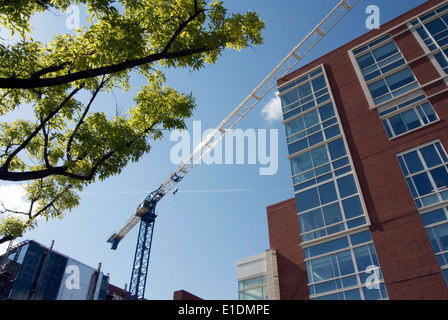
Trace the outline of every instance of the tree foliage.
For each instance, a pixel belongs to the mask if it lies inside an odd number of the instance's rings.
[[[15,237],[32,225],[35,218],[42,215],[48,218],[59,217],[79,204],[79,192],[89,184],[119,174],[128,163],[137,161],[151,149],[151,141],[161,139],[164,130],[185,128],[185,119],[191,116],[196,104],[193,95],[181,93],[167,86],[165,76],[158,68],[185,68],[197,70],[214,63],[226,48],[239,50],[262,43],[261,31],[265,26],[255,12],[229,14],[222,2],[198,0],[0,0],[0,21],[2,28],[21,36],[19,41],[0,40],[0,115],[9,119],[0,123],[0,180],[23,182],[30,205],[28,212],[21,212],[25,219],[17,219],[17,212],[3,208],[3,214],[9,211],[15,215],[5,215],[0,223],[0,236],[4,239]],[[30,20],[33,15],[41,14],[47,10],[65,12],[71,5],[84,5],[87,11],[89,24],[70,32],[57,34],[48,44],[33,40]],[[110,93],[117,88],[130,93],[130,78],[138,74],[148,80],[134,96],[134,105],[128,107],[125,113],[109,114],[106,106],[98,106],[98,95]],[[19,109],[32,110],[34,117],[28,120],[17,115]]]

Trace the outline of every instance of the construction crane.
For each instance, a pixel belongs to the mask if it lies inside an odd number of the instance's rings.
[[[158,189],[150,193],[140,204],[132,215],[120,230],[109,237],[107,241],[112,244],[112,250],[117,249],[118,244],[135,225],[140,222],[139,232],[130,282],[128,299],[143,299],[145,291],[155,221],[157,216],[155,211],[157,203],[178,183],[182,180],[185,176],[225,135],[232,128],[259,102],[267,95],[276,84],[277,80],[289,73],[292,69],[359,1],[360,0],[342,0],[276,67],[214,130],[211,134],[207,136]]]

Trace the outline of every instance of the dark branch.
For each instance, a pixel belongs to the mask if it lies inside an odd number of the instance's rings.
[[[72,160],[71,155],[71,147],[75,136],[77,131],[78,131],[85,119],[89,111],[92,104],[97,96],[99,92],[104,86],[106,82],[110,80],[110,78],[104,80],[104,77],[102,81],[93,94],[90,100],[83,113],[76,126],[71,135],[67,144],[66,150],[67,160],[71,161]]]
[[[192,55],[209,51],[217,48],[200,47],[202,48],[189,49],[173,53],[161,53],[155,54],[142,58],[127,61],[113,65],[75,72],[70,74],[48,78],[32,78],[34,77],[19,79],[21,78],[0,78],[0,88],[9,89],[26,89],[56,86],[65,84],[84,79],[115,73],[164,59],[173,59]]]
[[[69,101],[78,91],[82,89],[83,85],[79,87],[74,89],[64,100],[59,106],[52,111],[30,135],[24,142],[9,155],[5,162],[0,168],[0,180],[3,176],[7,171],[11,162],[16,155],[25,148],[46,124],[49,120],[55,116]],[[15,181],[17,180],[12,180]]]

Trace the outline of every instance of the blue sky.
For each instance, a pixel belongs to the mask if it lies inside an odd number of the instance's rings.
[[[266,207],[277,202],[293,197],[293,193],[283,125],[280,120],[268,121],[260,110],[275,96],[272,92],[236,126],[243,130],[278,129],[278,172],[274,175],[259,175],[260,163],[247,164],[198,165],[178,184],[179,192],[175,195],[169,194],[159,202],[146,293],[146,299],[171,300],[175,290],[184,289],[205,299],[232,300],[237,298],[236,260],[259,253],[269,248]],[[54,249],[95,268],[101,261],[103,272],[110,274],[110,283],[120,287],[129,284],[138,229],[134,227],[114,252],[105,240],[123,225],[143,198],[158,187],[177,167],[170,159],[170,152],[177,142],[171,140],[168,131],[162,142],[154,142],[152,150],[137,163],[129,164],[121,175],[89,186],[81,196],[81,205],[61,220],[40,221],[37,229],[26,233],[20,240],[33,239],[47,246],[54,240]],[[197,73],[186,69],[166,71],[167,83],[181,92],[192,93],[196,98],[197,108],[187,124],[191,135],[194,121],[200,121],[203,130],[216,127],[325,16],[340,0],[295,1],[285,0],[228,0],[223,3],[232,12],[257,11],[266,24],[263,45],[240,52],[226,51],[216,64]],[[421,0],[361,0],[353,10],[299,63],[299,67],[367,32],[365,22],[368,16],[365,12],[367,5],[377,5],[380,9],[381,24],[425,2]],[[67,32],[65,25],[66,15],[47,14],[35,19],[36,38],[45,39],[55,32]],[[115,102],[128,107],[132,102],[132,96],[117,93],[115,97],[103,95],[100,101],[103,108],[115,108]],[[145,80],[137,77],[134,88]],[[9,185],[0,181],[0,187]]]

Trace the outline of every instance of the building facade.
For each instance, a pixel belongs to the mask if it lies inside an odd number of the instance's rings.
[[[277,250],[280,291],[281,297],[320,299],[448,299],[448,125],[448,1],[431,0],[416,8],[280,79],[278,85],[283,111],[295,198],[295,212],[298,217],[298,226],[291,223],[285,227],[276,212],[292,210],[291,200],[268,208],[271,248]],[[295,275],[295,285],[282,282],[282,271]],[[291,249],[285,249],[280,239],[286,237],[289,243],[295,242]],[[278,231],[282,228],[292,229],[288,235]],[[298,250],[294,254],[287,250]]]
[[[277,258],[275,250],[266,250],[266,251],[256,255],[238,260],[237,265],[238,293],[238,300],[280,300],[279,290],[277,264]]]
[[[93,268],[33,241],[25,241],[14,246],[11,246],[6,254],[2,257],[0,267],[0,300],[105,300],[109,282],[109,277],[101,272],[100,267],[97,269]]]

